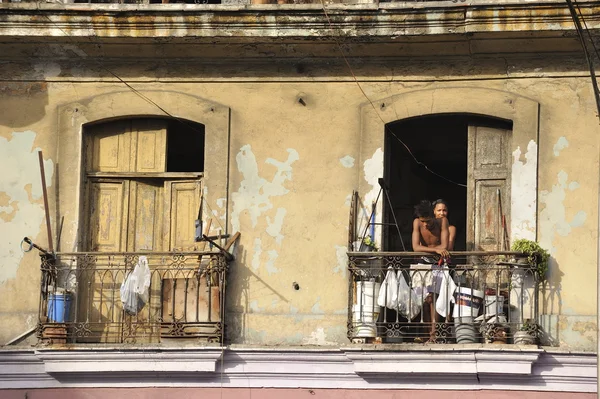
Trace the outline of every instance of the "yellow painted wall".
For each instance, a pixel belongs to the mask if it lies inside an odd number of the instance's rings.
[[[229,202],[226,206],[221,196],[210,196],[209,205],[219,216],[224,229],[241,232],[236,262],[231,266],[227,302],[229,337],[233,343],[265,345],[346,345],[348,283],[345,258],[350,194],[362,184],[364,163],[361,159],[361,109],[369,102],[350,76],[331,76],[325,67],[311,69],[309,77],[281,78],[267,65],[271,78],[234,78],[233,66],[222,68],[224,78],[203,78],[187,66],[174,66],[170,76],[180,76],[176,82],[161,82],[150,72],[145,72],[145,81],[131,84],[173,115],[197,115],[196,121],[201,122],[207,110],[192,109],[191,97],[229,109]],[[466,97],[475,88],[507,92],[539,102],[539,163],[537,237],[553,255],[551,291],[547,293],[548,307],[547,328],[563,347],[594,350],[596,346],[596,318],[599,162],[598,121],[589,79],[582,73],[558,73],[560,64],[547,71],[514,60],[514,75],[501,74],[499,64],[478,74],[452,65],[425,64],[403,65],[398,71],[376,65],[357,67],[355,71],[368,98],[376,104],[382,99],[419,90],[461,89]],[[90,107],[102,107],[109,114],[118,92],[130,92],[122,83],[93,78],[93,71],[66,70],[34,79],[35,83],[0,82],[0,154],[6,167],[0,178],[1,257],[0,280],[0,319],[4,327],[0,333],[0,342],[5,342],[36,324],[39,293],[39,263],[35,251],[21,255],[19,244],[25,234],[42,246],[47,246],[36,149],[42,149],[47,163],[51,215],[54,233],[61,217],[65,215],[61,251],[73,251],[77,241],[77,185],[61,183],[56,193],[56,176],[72,176],[67,182],[77,181],[80,167],[64,155],[66,145],[76,149],[77,137]],[[153,107],[142,99],[128,94],[128,104],[135,114]],[[225,166],[228,159],[212,159],[205,171]],[[81,104],[80,115],[67,115],[74,109],[66,104]],[[227,207],[229,226],[224,226]],[[142,73],[134,68],[131,77]],[[297,101],[302,96],[306,107]],[[115,107],[115,115],[124,111]]]

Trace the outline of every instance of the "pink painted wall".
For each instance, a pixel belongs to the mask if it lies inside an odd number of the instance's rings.
[[[59,388],[61,389],[5,390],[0,390],[0,398],[7,399],[112,399],[120,398],[139,399],[175,398],[180,399],[196,398],[209,399],[304,399],[356,399],[360,398],[377,399],[398,399],[402,398],[419,399],[431,398],[446,399],[511,399],[515,397],[529,399],[565,399],[569,398],[586,399],[596,398],[597,394],[587,393],[555,392],[490,390],[480,391],[416,390],[362,390],[340,389],[281,389],[215,388]]]

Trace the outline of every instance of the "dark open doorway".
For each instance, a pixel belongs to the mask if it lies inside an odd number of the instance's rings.
[[[411,240],[413,213],[414,206],[422,199],[433,201],[441,198],[447,201],[449,209],[449,222],[458,228],[454,250],[466,250],[466,235],[467,189],[459,184],[466,185],[467,175],[468,126],[473,118],[466,115],[443,114],[431,116],[413,118],[386,124],[385,149],[385,181],[389,189],[389,194],[400,229],[406,250],[412,250]],[[390,251],[399,251],[403,249],[395,227],[387,225],[384,230],[384,249]],[[384,223],[394,223],[388,203],[384,209]],[[405,143],[415,157],[430,169],[444,178],[430,172],[424,166],[417,163],[400,140]]]

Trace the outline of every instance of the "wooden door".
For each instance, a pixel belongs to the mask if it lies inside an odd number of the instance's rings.
[[[195,221],[199,212],[201,192],[201,183],[198,179],[194,181],[169,181],[165,182],[165,217],[165,233],[166,246],[170,250],[190,251],[195,247]]]
[[[89,188],[88,192],[90,216],[88,237],[89,237],[88,247],[90,251],[107,252],[115,252],[124,251],[127,245],[126,236],[125,232],[127,228],[129,215],[129,182],[122,180],[100,179],[89,180]]]
[[[487,126],[473,126],[468,128],[468,174],[467,219],[467,250],[507,250],[504,237],[508,235],[504,226],[510,226],[510,194],[511,156],[510,152],[511,134],[510,130]]]
[[[85,211],[87,226],[86,250],[97,252],[153,252],[179,250],[193,250],[195,242],[195,223],[201,201],[201,181],[170,173],[166,170],[167,160],[167,121],[154,119],[119,121],[90,127],[86,141],[87,206]],[[107,270],[89,270],[84,273],[78,299],[80,312],[79,319],[89,321],[96,340],[100,337],[101,342],[122,342],[143,335],[148,342],[158,342],[160,333],[157,322],[162,313],[161,294],[162,276],[165,272],[164,267],[151,261],[152,276],[149,303],[136,315],[124,314],[119,295],[119,288],[125,276],[122,264],[117,264],[113,270],[110,265],[101,265]],[[184,289],[191,282],[187,281],[179,286]],[[204,298],[197,293],[191,297]]]

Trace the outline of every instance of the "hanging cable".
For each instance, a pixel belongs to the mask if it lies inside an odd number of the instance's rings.
[[[598,86],[593,60],[591,60],[590,56],[583,34],[583,29],[579,20],[577,13],[571,0],[566,0],[572,19],[575,25],[576,30],[581,43],[588,66],[596,103],[597,111],[597,118],[600,118],[600,92]]]
[[[198,133],[204,134],[205,133],[191,124],[185,119],[173,115],[157,103],[133,87],[133,86],[107,67],[97,59],[93,57],[89,57],[97,66],[111,75],[124,85],[135,94],[145,101],[152,105],[162,112],[165,115]],[[52,20],[49,16],[44,14],[44,16],[56,29],[60,30],[71,43],[85,53],[85,51],[79,47],[78,43],[68,33]],[[87,60],[88,58],[84,57],[76,52],[75,53],[81,60]],[[39,11],[39,3],[36,3]],[[95,43],[99,46],[100,46],[100,43]]]
[[[354,81],[360,90],[362,94],[370,104],[378,118],[379,118],[384,125],[385,131],[392,135],[407,151],[417,165],[421,166],[428,172],[452,184],[462,187],[467,188],[467,184],[460,183],[446,177],[434,171],[416,157],[408,145],[395,134],[388,126],[379,113],[375,105],[368,96],[362,87],[355,74],[345,54],[341,45],[334,34],[332,36],[337,48],[341,55]],[[323,12],[327,20],[329,26],[332,31],[336,31],[328,14],[323,0],[320,0]]]

